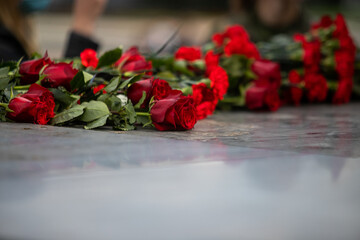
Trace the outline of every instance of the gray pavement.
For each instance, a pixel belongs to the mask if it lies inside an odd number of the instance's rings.
[[[341,106],[304,106],[297,108],[281,108],[277,113],[253,113],[249,112],[217,113],[209,118],[199,122],[194,130],[183,132],[159,132],[145,129],[129,132],[117,132],[106,128],[93,131],[72,128],[10,123],[0,123],[0,239],[211,239],[255,239],[264,240],[299,239],[356,240],[360,238],[360,123],[359,102]]]

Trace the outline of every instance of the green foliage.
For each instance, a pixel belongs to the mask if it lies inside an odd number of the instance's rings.
[[[99,59],[98,65],[97,68],[98,69],[102,67],[109,66],[113,64],[121,57],[122,53],[122,49],[121,48],[118,48],[111,50],[104,53]]]
[[[129,101],[126,105],[125,104],[115,116],[115,114],[111,116],[114,126],[113,128],[116,130],[126,131],[135,129],[134,125],[136,121],[137,118],[135,110],[131,102]]]
[[[63,88],[56,88],[58,89],[53,88],[49,88],[49,92],[50,90],[54,95],[55,101],[60,104],[61,104],[63,108],[67,108],[71,106],[77,102],[80,98],[80,96],[71,94]]]
[[[54,125],[55,125],[68,122],[73,120],[82,115],[85,107],[81,105],[75,105],[75,106],[69,109],[63,111],[59,113],[52,119],[51,124]]]
[[[118,112],[120,111],[123,104],[121,100],[121,99],[114,95],[107,95],[107,97],[103,99],[103,102],[107,105],[111,112]]]
[[[106,115],[104,116],[99,118],[91,122],[90,122],[85,126],[83,127],[86,129],[92,129],[103,126],[105,125],[109,116],[110,115]]]
[[[152,126],[152,121],[150,113],[149,115],[138,115],[137,118],[136,123],[143,126],[144,127]]]
[[[138,81],[143,77],[143,74],[138,74],[136,75],[135,75],[131,77],[123,82],[121,84],[119,87],[119,89],[122,89],[126,87],[130,84]]]
[[[144,101],[146,98],[146,93],[144,90],[142,93],[142,96],[139,101],[134,107],[135,108],[140,108],[140,107],[144,102]]]
[[[4,67],[0,68],[0,90],[4,90],[7,86],[9,83],[10,79],[8,73],[9,75],[9,72],[10,68],[8,67]]]
[[[84,71],[79,71],[74,77],[70,83],[71,89],[73,90],[82,88],[87,82],[91,80],[94,76]]]
[[[180,73],[188,75],[193,77],[194,75],[194,73],[188,69],[188,66],[187,61],[183,60],[176,60],[174,63],[174,70],[180,72]]]
[[[105,116],[110,115],[110,112],[107,106],[104,102],[98,101],[92,101],[88,102],[85,102],[80,105],[84,107],[86,107],[85,108],[83,115],[78,119],[84,122],[91,122]]]
[[[109,84],[104,88],[105,91],[109,93],[112,92],[116,91],[118,89],[120,82],[120,78],[118,77],[114,77],[116,78],[113,78]]]

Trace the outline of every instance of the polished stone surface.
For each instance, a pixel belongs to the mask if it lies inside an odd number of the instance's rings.
[[[97,131],[25,124],[0,123],[0,239],[199,239],[254,239],[265,240],[298,239],[355,240],[360,239],[360,122],[359,103],[343,106],[305,106],[298,108],[283,108],[277,113],[256,113],[242,112],[217,114],[199,123],[193,131],[181,132],[159,132],[147,130],[128,132],[116,132],[106,129]]]

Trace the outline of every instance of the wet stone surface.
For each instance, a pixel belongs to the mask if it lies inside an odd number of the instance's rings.
[[[301,240],[305,239],[350,240],[360,239],[360,134],[359,103],[342,106],[304,106],[297,108],[282,108],[277,113],[220,112],[198,123],[193,131],[179,132],[160,132],[144,129],[128,132],[117,132],[107,128],[91,131],[75,128],[46,126],[12,123],[0,123],[0,239],[154,239],[158,240],[209,239],[254,239],[259,240],[288,239]]]
[[[149,130],[135,131],[132,135],[156,136],[176,139],[201,141],[227,145],[266,149],[277,150],[293,151],[301,153],[313,153],[349,157],[360,157],[360,103],[353,103],[348,105],[338,106],[323,105],[315,106],[303,106],[298,108],[290,107],[283,107],[277,113],[232,112],[218,112],[207,119],[198,122],[194,130],[185,132],[166,132],[166,134]]]

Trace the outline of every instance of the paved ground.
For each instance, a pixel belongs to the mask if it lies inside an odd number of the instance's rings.
[[[90,131],[80,129],[8,123],[0,123],[0,238],[5,239],[202,239],[255,239],[264,240],[299,239],[356,240],[360,238],[360,121],[359,102],[342,106],[304,106],[297,108],[283,108],[275,113],[252,113],[248,112],[220,113],[200,122],[193,131],[179,132],[159,132],[142,129],[130,132],[115,132],[107,129]]]

